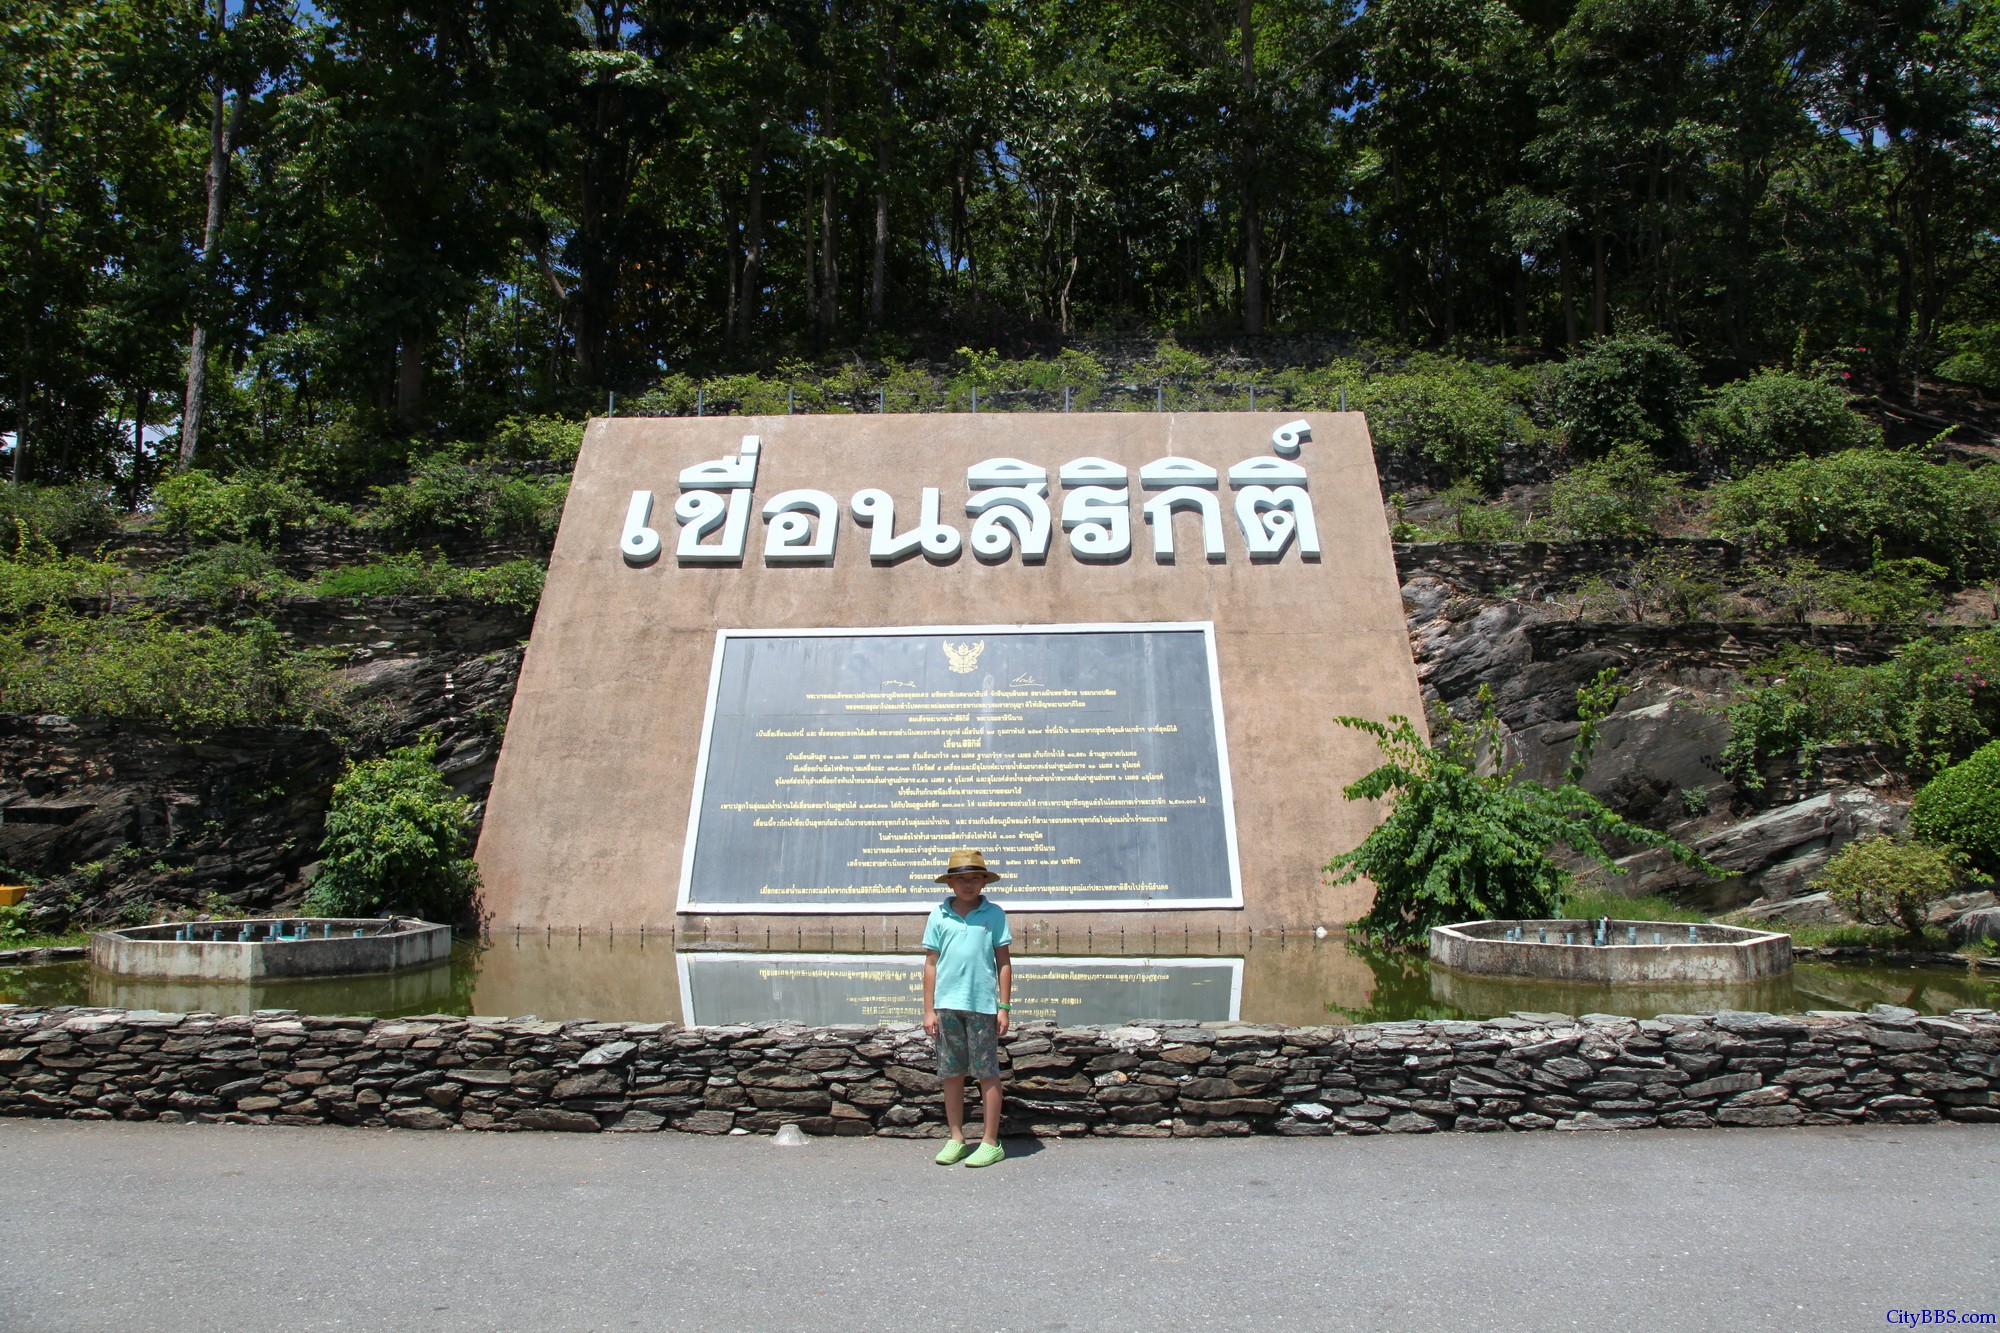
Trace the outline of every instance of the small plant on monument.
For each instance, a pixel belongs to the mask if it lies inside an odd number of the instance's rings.
[[[445,923],[456,919],[470,904],[480,880],[469,854],[472,803],[452,792],[435,765],[436,743],[428,741],[350,766],[335,788],[326,823],[321,867],[301,906],[308,915],[360,918],[402,911]]]
[[[1579,730],[1564,779],[1554,788],[1519,776],[1519,765],[1494,770],[1502,748],[1500,723],[1489,693],[1482,691],[1483,716],[1472,724],[1444,717],[1436,743],[1427,742],[1407,718],[1396,716],[1385,723],[1347,716],[1339,723],[1374,736],[1387,762],[1343,790],[1347,800],[1392,800],[1393,810],[1356,848],[1335,858],[1326,868],[1340,884],[1366,877],[1376,888],[1374,906],[1355,928],[1386,948],[1420,947],[1432,925],[1487,918],[1520,919],[1547,916],[1571,877],[1549,854],[1559,843],[1615,873],[1618,869],[1602,843],[1608,836],[1669,853],[1675,860],[1709,874],[1718,872],[1691,849],[1664,834],[1629,822],[1580,785],[1598,739],[1599,726],[1625,692],[1609,668],[1578,691]]]
[[[1968,881],[1986,882],[1986,876],[1966,872],[1962,855],[1953,849],[1914,840],[1902,842],[1880,834],[1872,834],[1848,844],[1833,856],[1813,882],[1813,887],[1826,892],[1830,901],[1857,921],[1870,925],[1901,928],[1914,940],[1923,940],[1929,910],[1935,903],[1960,891]]]

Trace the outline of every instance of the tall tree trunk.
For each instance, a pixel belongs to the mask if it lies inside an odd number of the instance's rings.
[[[1398,235],[1393,248],[1393,262],[1396,297],[1396,321],[1399,340],[1405,343],[1409,341],[1411,299],[1408,272],[1408,235]],[[1390,150],[1392,193],[1395,214],[1399,224],[1403,219],[1403,190],[1401,157],[1396,145],[1392,143]]]
[[[24,459],[29,445],[30,421],[32,339],[33,320],[24,319],[21,323],[21,353],[18,372],[16,437],[11,466],[13,483],[18,486],[24,479]]]
[[[207,203],[201,262],[202,277],[201,292],[190,336],[177,468],[184,470],[190,466],[198,445],[205,400],[208,302],[213,299],[218,261],[217,249],[227,201],[228,164],[234,141],[239,133],[248,98],[240,92],[225,116],[227,88],[219,69],[215,75],[211,101],[210,155],[206,173]],[[226,16],[224,0],[217,0],[216,38],[219,42]]]
[[[1574,347],[1578,340],[1578,317],[1575,297],[1574,268],[1569,232],[1565,231],[1561,237],[1559,260],[1565,347]]]
[[[820,210],[812,207],[812,200],[809,194],[805,207],[804,252],[803,270],[806,301],[807,325],[814,337],[818,336],[821,323],[820,307],[821,291],[819,272],[819,239]]]
[[[1256,336],[1264,331],[1264,277],[1261,252],[1261,224],[1257,186],[1259,142],[1256,109],[1254,0],[1238,0],[1237,17],[1240,37],[1241,77],[1244,121],[1243,172],[1241,187],[1241,207],[1243,215],[1243,283],[1244,332]]]
[[[395,391],[395,412],[399,425],[409,429],[416,424],[421,405],[424,370],[424,337],[420,334],[407,334],[399,347]]]
[[[967,174],[969,163],[965,154],[960,154],[952,180],[949,269],[948,277],[955,293],[958,282],[958,272],[968,245],[967,232],[968,223],[967,202]]]
[[[145,454],[144,433],[150,406],[150,391],[142,382],[134,391],[134,418],[132,436],[132,477],[129,508],[136,509],[142,490],[142,474]]]
[[[754,328],[761,308],[764,254],[764,221],[763,204],[765,165],[768,148],[769,132],[760,107],[760,126],[749,158],[745,220],[744,254],[737,322],[738,336],[747,336]],[[808,244],[808,268],[810,268],[811,250]]]
[[[735,191],[731,188],[725,192],[725,219],[724,228],[728,241],[726,249],[726,288],[724,304],[724,339],[732,345],[739,340],[739,302],[742,261],[742,230]]]
[[[617,138],[622,129],[611,126],[610,91],[599,89],[595,140],[586,146],[578,200],[578,221],[570,251],[575,257],[572,322],[574,341],[573,355],[579,384],[597,387],[606,382],[621,263],[622,217],[629,193],[628,146]]]
[[[838,250],[836,242],[836,174],[834,166],[829,162],[822,169],[821,210],[820,228],[822,240],[820,258],[822,292],[820,306],[822,340],[830,342],[837,329],[838,283]]]
[[[1523,346],[1528,345],[1530,320],[1529,285],[1525,268],[1517,254],[1510,261],[1514,329],[1516,344]]]
[[[1601,208],[1593,210],[1592,236],[1593,254],[1593,330],[1596,337],[1604,337],[1609,335],[1607,255],[1606,238],[1601,225]]]
[[[616,83],[600,76],[589,91],[588,122],[582,140],[575,230],[565,252],[575,259],[574,305],[572,311],[573,355],[579,384],[598,387],[608,384],[612,372],[611,357],[617,329],[618,293],[623,272],[624,212],[629,205],[635,153],[641,151]],[[621,52],[627,47],[625,0],[590,5],[593,47],[600,52]]]
[[[884,318],[887,252],[889,233],[889,195],[888,191],[889,147],[886,131],[877,131],[876,178],[874,198],[874,229],[869,292],[869,317],[871,325],[879,326]]]

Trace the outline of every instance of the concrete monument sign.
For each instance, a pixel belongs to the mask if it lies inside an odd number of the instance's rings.
[[[1030,937],[1046,912],[1073,928],[1120,930],[1139,912],[1156,927],[1239,930],[1338,924],[1366,909],[1366,889],[1326,887],[1318,867],[1362,837],[1379,812],[1341,800],[1338,789],[1375,763],[1374,746],[1332,719],[1421,712],[1369,441],[1359,414],[1109,414],[600,419],[587,432],[505,738],[479,849],[490,923],[624,928],[731,914],[742,928],[835,912],[858,930],[937,900],[929,876],[951,846],[981,846],[1005,877],[993,890]]]

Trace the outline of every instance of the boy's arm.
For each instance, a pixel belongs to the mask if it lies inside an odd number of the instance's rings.
[[[925,1032],[935,1040],[939,1033],[939,1021],[934,1005],[938,956],[936,951],[926,950],[923,977],[923,1010],[922,1025]]]
[[[998,996],[1000,1007],[997,1017],[997,1033],[1003,1037],[1009,1029],[1011,1017],[1010,1009],[1006,1007],[1011,1004],[1011,989],[1012,971],[1010,946],[996,947],[995,955],[998,966]]]

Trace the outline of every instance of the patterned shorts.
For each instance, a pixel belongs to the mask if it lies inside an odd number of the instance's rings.
[[[974,1079],[991,1079],[1000,1077],[996,1015],[939,1008],[938,1075],[945,1078],[971,1075]]]

